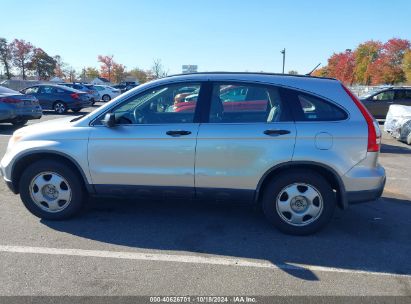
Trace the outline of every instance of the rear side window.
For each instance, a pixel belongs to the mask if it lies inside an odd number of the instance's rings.
[[[269,86],[241,83],[216,83],[213,87],[210,110],[209,123],[251,123],[262,122],[266,123],[283,121],[286,119],[278,88]],[[190,100],[190,95],[185,98]]]
[[[410,99],[411,99],[411,90],[405,90],[405,98]]]

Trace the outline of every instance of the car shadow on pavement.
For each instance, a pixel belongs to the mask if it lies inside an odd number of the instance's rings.
[[[234,204],[208,204],[196,202],[142,201],[99,199],[91,199],[86,211],[78,217],[67,221],[41,221],[52,229],[95,241],[129,247],[123,250],[145,249],[207,254],[230,257],[263,260],[270,262],[294,277],[304,280],[314,281],[319,279],[315,273],[304,265],[310,265],[358,271],[364,270],[382,273],[411,274],[411,264],[409,260],[411,233],[411,201],[389,198],[382,198],[377,201],[358,205],[344,211],[337,210],[333,219],[327,227],[317,234],[304,237],[284,235],[271,226],[264,218],[260,211],[250,206]]]
[[[12,135],[14,131],[22,127],[17,127],[11,124],[7,124],[3,123],[5,124],[0,124],[0,135]]]
[[[411,154],[411,146],[410,148],[402,146],[396,145],[384,144],[384,142],[381,146],[381,150],[380,151],[381,153],[398,154]]]

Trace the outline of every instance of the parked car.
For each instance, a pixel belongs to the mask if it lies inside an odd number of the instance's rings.
[[[139,84],[137,82],[133,81],[128,81],[130,82],[122,82],[119,84],[112,87],[118,89],[122,92],[120,93],[123,93],[133,88],[138,86]]]
[[[100,100],[100,96],[94,85],[81,83],[60,83],[60,85],[66,86],[72,88],[86,93],[90,95],[90,100],[93,106],[95,102]]]
[[[362,97],[361,96],[361,100],[374,117],[381,118],[385,118],[387,114],[390,105],[395,104],[411,106],[411,87],[388,87],[388,88],[372,92],[369,94]]]
[[[5,87],[0,86],[0,122],[6,122],[11,123],[16,126],[22,126],[26,124],[28,120],[36,119],[40,119],[42,116],[42,109],[38,101],[35,97],[23,94]]]
[[[80,111],[83,108],[90,107],[91,105],[90,97],[87,93],[77,90],[68,87],[56,85],[37,85],[25,89],[21,91],[23,93],[27,95],[31,95],[38,99],[42,108],[46,110],[54,110],[56,113],[61,114],[65,113],[69,109],[76,113]]]
[[[102,85],[94,85],[94,87],[97,91],[99,95],[99,100],[101,100],[105,102],[107,102],[121,94],[121,91],[110,86]]]
[[[246,73],[198,73],[188,75],[172,76],[144,84],[133,91],[81,118],[50,121],[24,128],[14,133],[0,167],[6,183],[14,193],[19,193],[24,204],[34,215],[46,219],[64,219],[76,215],[85,202],[87,195],[104,195],[143,198],[152,197],[188,199],[245,201],[261,205],[268,220],[282,231],[292,234],[308,234],[318,231],[330,220],[336,207],[347,208],[349,204],[373,200],[381,196],[385,183],[385,170],[378,162],[381,133],[377,122],[358,99],[337,80],[304,76]],[[192,86],[199,90],[199,96],[193,112],[166,112],[183,86]],[[221,95],[227,86],[240,87],[251,96],[249,102],[259,104],[253,108],[249,105],[234,110],[224,107]]]

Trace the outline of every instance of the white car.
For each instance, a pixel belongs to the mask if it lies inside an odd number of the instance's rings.
[[[101,100],[105,102],[107,102],[121,94],[121,91],[110,86],[102,85],[94,85],[95,88],[99,94],[99,100]]]

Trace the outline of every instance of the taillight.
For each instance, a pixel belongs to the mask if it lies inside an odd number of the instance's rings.
[[[367,123],[368,129],[368,139],[367,152],[378,152],[380,149],[381,137],[381,133],[377,122],[364,105],[349,89],[342,84],[343,88],[353,101],[356,105],[364,117]]]
[[[79,99],[79,95],[77,93],[73,93],[69,95],[74,99]]]
[[[3,97],[5,98],[0,98],[0,102],[2,102],[10,104],[16,104],[22,102],[22,100],[9,97]]]

